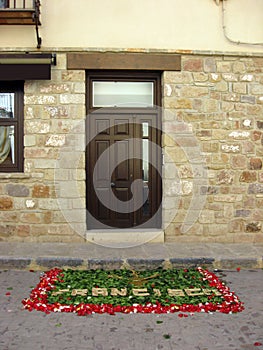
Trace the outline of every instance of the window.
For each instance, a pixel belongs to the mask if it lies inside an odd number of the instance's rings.
[[[131,108],[148,109],[154,108],[159,105],[159,101],[157,101],[155,92],[158,87],[155,74],[151,72],[142,72],[138,71],[131,74],[129,71],[99,71],[95,72],[89,72],[88,77],[89,108],[93,110],[99,108]]]
[[[19,172],[23,171],[23,82],[0,82],[0,172]]]
[[[153,107],[154,101],[154,82],[139,82],[117,81],[93,81],[93,107]]]

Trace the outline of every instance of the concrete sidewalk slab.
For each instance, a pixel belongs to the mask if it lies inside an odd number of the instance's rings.
[[[110,248],[90,243],[31,243],[9,242],[0,242],[0,269],[45,270],[54,267],[68,267],[86,269],[93,269],[100,268],[111,269],[125,267],[130,267],[138,269],[163,267],[200,266],[198,265],[216,268],[229,269],[233,269],[237,267],[246,268],[263,268],[263,245],[245,243],[247,244],[197,243],[146,243],[135,247],[125,248]]]

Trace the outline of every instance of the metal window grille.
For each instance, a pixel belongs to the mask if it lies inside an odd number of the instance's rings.
[[[23,10],[34,9],[35,7],[35,1],[33,0],[0,0],[0,8],[5,8],[17,10]]]

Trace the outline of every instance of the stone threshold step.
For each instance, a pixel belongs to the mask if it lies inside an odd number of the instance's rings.
[[[89,242],[101,245],[108,247],[119,248],[124,248],[143,244],[148,243],[164,243],[164,231],[157,229],[140,229],[142,230],[137,229],[131,230],[133,229],[110,229],[108,230],[88,230],[85,237],[87,242]]]

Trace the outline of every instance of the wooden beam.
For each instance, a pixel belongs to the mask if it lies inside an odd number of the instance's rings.
[[[25,25],[34,25],[35,23],[33,19],[33,16],[34,10],[20,10],[22,11],[14,10],[6,10],[4,11],[0,11],[0,24],[7,25],[18,25],[16,24]]]
[[[90,52],[88,53],[67,53],[67,68],[73,70],[75,69],[80,70],[84,69],[86,70],[90,69],[125,70],[153,70],[162,71],[166,70],[173,71],[181,71],[181,56],[176,54],[142,53],[116,53]]]

